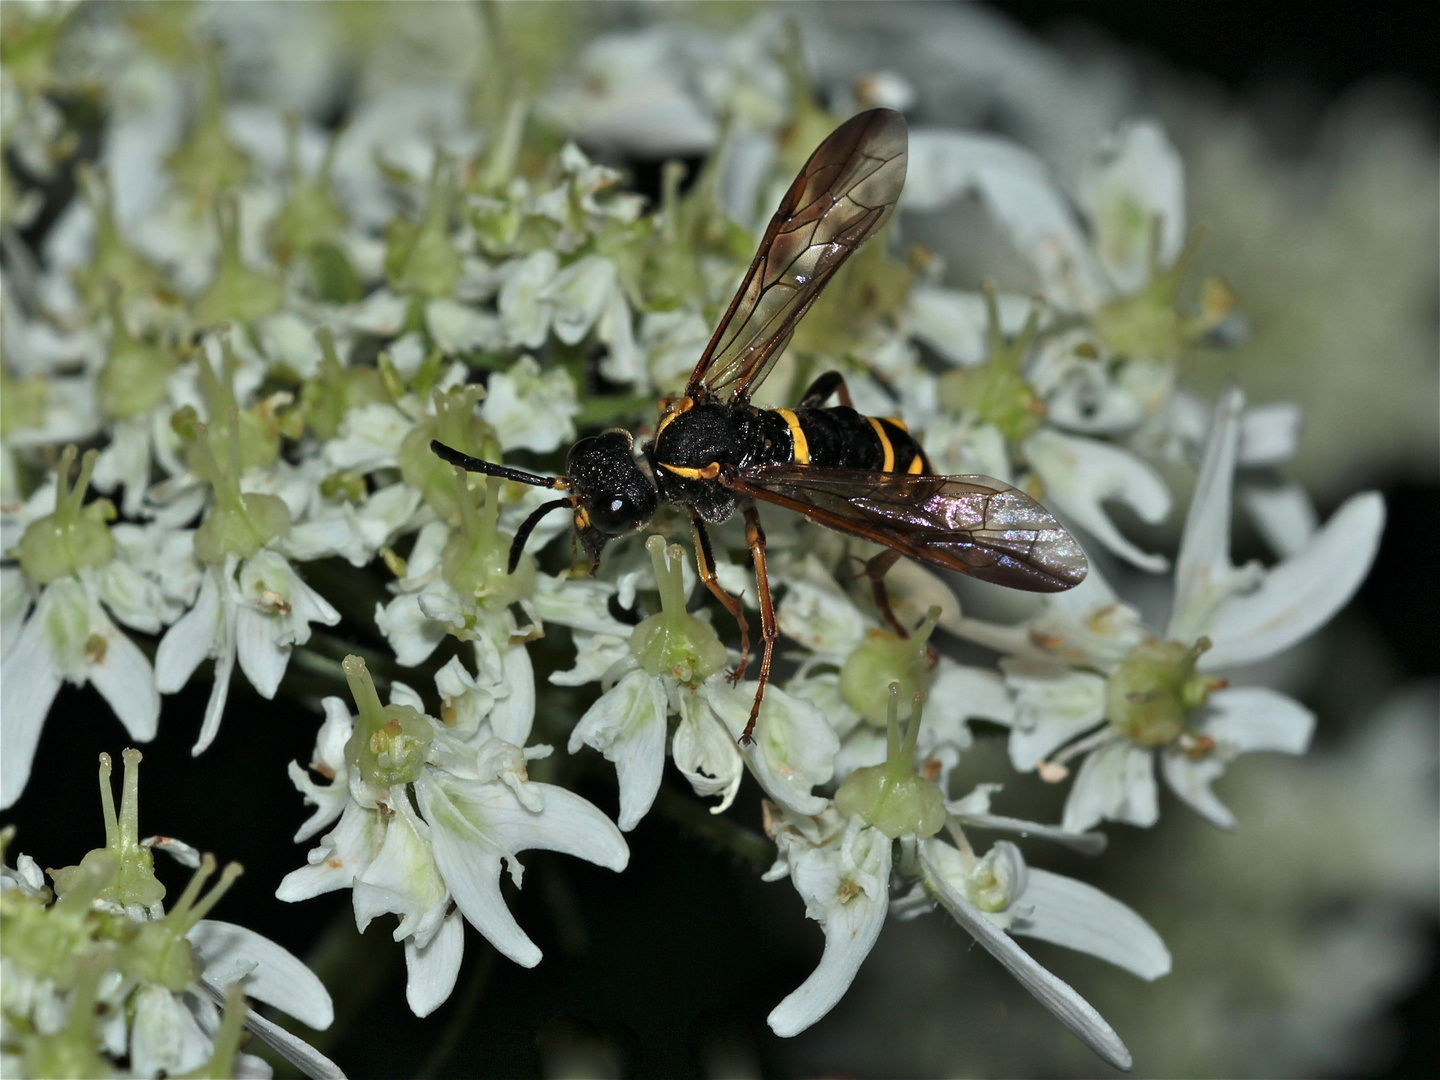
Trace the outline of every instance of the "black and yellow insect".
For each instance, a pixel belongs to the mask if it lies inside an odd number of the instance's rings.
[[[902,634],[885,598],[882,575],[901,556],[1011,587],[1042,592],[1066,590],[1083,580],[1088,566],[1080,547],[1043,507],[1021,491],[987,477],[935,475],[928,457],[899,420],[863,416],[854,410],[839,372],[818,377],[794,409],[759,409],[748,400],[783,350],[797,323],[845,260],[886,222],[903,188],[907,149],[906,122],[898,112],[875,108],[843,123],[816,149],[781,201],[744,279],[681,395],[661,402],[655,434],[635,458],[632,436],[618,429],[580,440],[569,452],[564,478],[542,477],[470,457],[437,442],[433,451],[461,468],[568,492],[541,507],[519,528],[509,558],[512,573],[531,530],[543,515],[562,507],[571,508],[578,537],[596,565],[608,540],[646,525],[662,502],[685,507],[692,517],[701,580],[741,625],[741,656],[734,679],[742,677],[749,654],[749,633],[740,602],[720,588],[706,526],[741,510],[757,579],[764,646],[755,700],[742,741],[750,739],[768,680],[777,631],[766,568],[765,541],[755,500],[795,510],[815,522],[888,548],[866,565],[882,613]],[[825,406],[837,394],[841,405]]]

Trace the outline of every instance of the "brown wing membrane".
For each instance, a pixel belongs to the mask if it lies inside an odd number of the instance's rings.
[[[983,475],[954,477],[803,467],[765,469],[720,481],[736,492],[789,508],[829,528],[888,546],[909,558],[1016,589],[1053,593],[1076,586],[1086,575],[1089,566],[1078,544],[1039,503],[1015,488]]]
[[[901,192],[906,172],[907,125],[902,115],[889,109],[872,109],[842,124],[816,149],[786,193],[770,223],[749,270],[689,380],[685,395],[696,398],[703,389],[721,398],[747,401],[787,342],[794,326],[848,256],[884,224]]]

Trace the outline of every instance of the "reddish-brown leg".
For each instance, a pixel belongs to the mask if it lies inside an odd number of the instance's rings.
[[[747,666],[750,649],[748,624],[740,600],[729,595],[720,585],[714,569],[714,557],[710,539],[701,518],[692,512],[692,520],[698,571],[702,582],[736,620],[739,627],[741,641],[739,663],[730,677],[733,684],[740,681]]]
[[[888,549],[865,562],[862,574],[870,579],[873,601],[885,622],[903,639],[909,638],[909,632],[898,620],[893,610],[884,581],[884,575],[901,557],[900,553]]]
[[[756,694],[747,724],[739,740],[743,744],[753,744],[752,732],[757,722],[765,690],[769,680],[774,647],[778,631],[768,579],[765,551],[765,536],[754,504],[747,504],[744,509],[747,543],[753,558],[760,603],[763,644],[763,652]]]

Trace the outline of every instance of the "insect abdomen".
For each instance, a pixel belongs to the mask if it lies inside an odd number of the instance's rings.
[[[829,468],[844,468],[916,474],[933,472],[930,462],[916,440],[911,437],[901,422],[892,419],[867,417],[847,406],[776,411],[788,420],[792,419],[792,464]]]

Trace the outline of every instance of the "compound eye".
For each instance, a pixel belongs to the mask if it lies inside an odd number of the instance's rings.
[[[601,531],[611,535],[617,535],[632,530],[638,523],[638,515],[632,501],[624,494],[615,494],[598,499],[590,514],[592,522]]]

